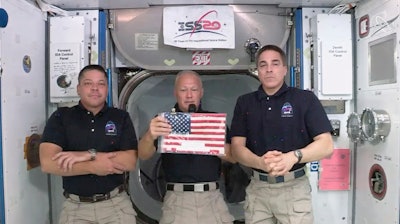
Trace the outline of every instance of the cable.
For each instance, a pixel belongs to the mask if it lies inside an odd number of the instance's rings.
[[[355,7],[356,5],[356,3],[348,3],[346,4],[340,4],[332,8],[328,13],[329,14],[341,14],[345,13],[349,10]]]

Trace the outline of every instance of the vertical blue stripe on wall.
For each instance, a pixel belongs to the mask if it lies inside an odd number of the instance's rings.
[[[107,65],[106,53],[106,49],[107,43],[106,45],[107,21],[107,13],[101,10],[99,12],[99,29],[98,50],[99,54],[98,63],[104,67],[105,68],[111,65]],[[113,106],[112,97],[112,72],[110,68],[106,69],[107,74],[109,87],[108,90],[107,100],[107,104],[109,107]]]
[[[296,9],[295,14],[295,23],[296,21],[295,27],[296,25],[295,34],[296,54],[297,52],[299,53],[299,57],[297,58],[301,61],[297,62],[300,70],[299,71],[299,75],[298,79],[300,83],[295,83],[295,85],[301,89],[304,89],[304,84],[303,80],[304,76],[303,65],[303,28],[302,24],[303,20],[302,15],[302,9]]]

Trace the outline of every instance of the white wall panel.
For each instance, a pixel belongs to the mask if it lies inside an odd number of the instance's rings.
[[[370,108],[376,110],[383,110],[387,112],[390,117],[390,132],[383,142],[375,142],[365,141],[358,143],[356,149],[355,186],[355,197],[354,224],[397,223],[399,223],[399,210],[400,196],[399,192],[400,168],[400,154],[399,150],[400,146],[399,135],[400,118],[399,79],[399,65],[400,61],[398,57],[399,47],[399,22],[398,18],[400,11],[398,0],[392,0],[378,1],[368,0],[361,3],[356,11],[357,64],[357,84],[356,88],[357,102],[356,106],[357,111],[360,116],[365,108]],[[394,74],[394,82],[375,84],[370,82],[370,69],[371,59],[369,46],[373,43],[389,36],[395,36],[394,54],[391,56],[396,68]],[[386,181],[383,185],[387,188],[383,198],[375,197],[370,188],[371,179],[369,175],[371,169],[375,164],[381,166],[386,176]],[[382,78],[385,71],[385,67],[375,75]],[[392,65],[388,60],[387,66]]]
[[[318,163],[308,163],[310,184],[312,188],[313,206],[314,218],[315,224],[352,224],[352,182],[349,190],[320,190],[319,188],[320,172],[318,172],[321,168]],[[303,50],[302,54],[303,58],[304,84],[304,89],[311,89],[313,75],[311,67],[313,60],[311,53],[312,34],[311,19],[321,14],[325,14],[329,12],[330,8],[302,8],[302,26],[303,32],[302,36],[303,44]],[[328,114],[328,118],[331,120],[336,120],[340,121],[340,131],[339,136],[334,136],[334,149],[350,149],[351,159],[350,169],[352,169],[352,165],[353,151],[346,133],[346,122],[347,116],[351,113],[353,109],[351,105],[352,101],[346,100],[344,103],[345,110],[343,113],[335,114]],[[321,95],[317,97],[321,99]],[[315,170],[314,166],[317,166]],[[324,39],[320,41],[325,41]]]
[[[10,17],[7,27],[0,29],[1,35],[1,66],[3,70],[1,78],[1,105],[3,165],[5,209],[5,223],[49,223],[49,204],[47,184],[47,175],[42,173],[39,167],[27,171],[27,162],[24,158],[24,148],[25,138],[35,134],[42,134],[46,118],[45,107],[45,23],[43,14],[33,5],[23,0],[1,0],[1,7],[5,9]],[[30,60],[24,64],[29,66],[23,67],[23,60]]]

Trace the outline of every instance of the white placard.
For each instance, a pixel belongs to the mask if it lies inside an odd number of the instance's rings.
[[[158,34],[156,33],[136,33],[135,36],[135,49],[138,50],[158,50]]]
[[[329,40],[321,43],[321,63],[320,70],[322,75],[321,78],[321,93],[324,95],[351,95],[353,90],[352,73],[352,43],[349,41],[339,41]]]
[[[64,97],[77,97],[76,87],[78,83],[78,75],[81,68],[81,43],[52,43],[50,49],[50,92],[52,98],[57,97],[63,98]]]

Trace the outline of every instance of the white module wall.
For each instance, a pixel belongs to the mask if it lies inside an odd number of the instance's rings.
[[[1,217],[1,223],[14,224],[21,223],[49,223],[49,202],[47,182],[47,175],[42,172],[39,167],[28,170],[27,161],[24,157],[24,146],[27,137],[42,133],[46,122],[45,69],[45,15],[33,5],[23,0],[0,0],[0,5],[8,14],[9,19],[7,27],[0,28],[0,37],[1,85],[1,122],[2,142],[1,147],[3,164],[2,183],[4,187],[5,217]]]
[[[319,184],[322,168],[321,163],[315,162],[308,164],[309,178],[312,190],[312,199],[314,215],[314,224],[352,224],[352,181],[348,189],[338,190],[321,190]],[[319,31],[324,28],[311,26],[323,25],[315,23],[316,19],[324,17],[331,10],[328,8],[302,8],[302,39],[303,47],[302,52],[298,53],[303,57],[303,75],[304,89],[312,89],[312,87],[319,89],[314,79],[313,64],[319,62],[313,59],[317,56],[313,51],[313,46],[318,42],[334,42],[333,36],[329,36],[326,40],[324,34],[319,35],[320,39],[318,41],[312,40],[318,36],[314,32]],[[350,147],[350,143],[346,133],[346,120],[348,116],[352,111],[351,100],[342,100],[344,105],[344,111],[341,113],[328,113],[328,119],[338,121],[339,129],[338,136],[333,136],[334,142],[334,149],[350,149],[350,176],[353,165],[352,161],[353,157],[353,151]],[[322,99],[338,97],[334,95],[325,96],[319,93],[318,97]],[[335,18],[339,15],[333,15],[329,18]],[[338,99],[343,98],[341,94]]]
[[[357,7],[356,13],[357,57],[357,105],[357,112],[361,117],[367,109],[374,111],[385,111],[390,118],[389,124],[390,128],[388,134],[381,140],[370,141],[371,138],[364,137],[363,141],[357,143],[356,148],[357,153],[355,170],[356,174],[355,183],[355,213],[354,224],[399,223],[400,197],[400,138],[400,101],[399,94],[400,90],[399,79],[399,22],[398,18],[400,9],[399,1],[395,0],[378,1],[368,0],[360,3]],[[362,133],[368,134],[381,132],[382,128],[378,123],[379,119],[366,119],[361,121]]]

